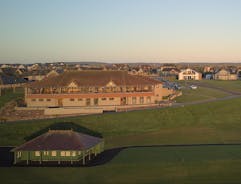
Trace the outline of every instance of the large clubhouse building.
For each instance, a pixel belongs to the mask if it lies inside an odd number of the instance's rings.
[[[25,100],[28,107],[35,108],[42,108],[57,107],[61,108],[96,107],[101,107],[105,110],[111,107],[135,105],[147,105],[156,104],[164,99],[164,98],[172,96],[174,92],[172,89],[164,88],[161,82],[147,77],[131,75],[124,71],[72,71],[68,72],[65,72],[56,76],[51,76],[46,78],[41,81],[37,81],[29,84],[25,90]]]

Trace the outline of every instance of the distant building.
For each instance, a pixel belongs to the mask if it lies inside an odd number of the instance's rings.
[[[178,75],[178,80],[201,80],[202,78],[202,74],[196,71],[189,68],[186,69],[181,71]]]
[[[172,68],[164,67],[166,68],[162,68],[160,72],[160,75],[162,79],[172,81],[178,79],[178,77],[180,70],[179,70],[176,68]]]
[[[0,85],[7,85],[14,84],[25,83],[26,81],[25,79],[19,78],[15,76],[11,75],[13,76],[2,74],[0,74]]]
[[[10,68],[10,66],[6,64],[5,64],[1,65],[2,70],[4,68]]]
[[[227,69],[222,69],[220,70],[214,74],[214,79],[217,80],[236,80],[238,79],[238,75],[236,71],[232,71]]]
[[[25,69],[25,66],[24,65],[20,65],[19,64],[18,69]]]
[[[34,75],[31,74],[24,77],[24,78],[29,81],[39,81],[43,80],[46,76],[47,75],[41,74],[35,74],[37,75],[33,74]]]
[[[204,73],[213,73],[214,71],[214,67],[209,66],[205,66],[203,70]]]
[[[59,70],[60,71],[55,70],[51,70],[50,72],[46,74],[46,77],[50,77],[57,76],[61,73],[63,72]]]
[[[212,73],[208,73],[208,72],[204,74],[205,79],[210,80],[214,79],[214,74]]]
[[[43,164],[41,163],[55,162],[59,164],[62,162],[77,163],[85,165],[86,160],[90,160],[98,154],[104,150],[104,141],[103,139],[70,130],[49,130],[48,132],[41,135],[13,149],[10,151],[14,152],[14,164],[22,164],[26,165],[36,163]]]

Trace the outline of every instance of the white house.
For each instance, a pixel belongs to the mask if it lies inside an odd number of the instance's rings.
[[[181,70],[181,71],[178,75],[178,79],[181,80],[201,80],[202,78],[202,74],[192,69],[188,68],[187,69]]]

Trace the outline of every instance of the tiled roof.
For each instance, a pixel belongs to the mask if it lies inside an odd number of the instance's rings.
[[[125,71],[73,71],[69,72],[65,72],[57,76],[52,77],[48,77],[44,79],[41,81],[39,81],[29,84],[29,87],[41,88],[42,87],[64,87],[68,86],[71,82],[75,82],[78,86],[105,86],[111,81],[118,86],[133,85],[152,85],[160,83],[160,82],[153,79],[147,78],[149,77],[137,76],[130,75]]]
[[[95,137],[85,134],[77,132],[75,132],[71,130],[49,130],[48,132],[37,137],[27,142],[20,146],[13,149],[12,151],[27,151],[48,150],[85,150],[90,148],[103,141],[103,139]]]

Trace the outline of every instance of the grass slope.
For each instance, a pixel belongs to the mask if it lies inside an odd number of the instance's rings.
[[[214,80],[203,80],[199,81],[193,81],[191,82],[196,82],[197,84],[200,83],[207,84],[211,86],[216,87],[223,89],[232,91],[237,92],[241,92],[241,80],[230,81]]]
[[[106,148],[121,146],[138,145],[163,144],[174,144],[197,143],[213,143],[236,142],[241,142],[241,98],[229,100],[196,105],[184,106],[186,107],[160,109],[140,111],[99,115],[77,117],[57,119],[47,120],[37,120],[4,124],[0,124],[0,145],[18,145],[25,142],[24,138],[32,134],[58,122],[71,122],[89,129],[100,133],[104,136],[106,143]]]
[[[212,89],[204,87],[199,87],[195,90],[191,89],[187,87],[186,88],[182,90],[182,96],[178,97],[175,99],[177,103],[188,102],[197,101],[210,99],[221,98],[227,96],[228,96],[228,94],[219,90]]]
[[[121,113],[98,115],[46,120],[37,120],[4,124],[0,124],[0,145],[18,145],[25,142],[25,138],[33,134],[59,122],[72,122],[78,125],[100,133],[105,137],[106,149],[110,148],[123,146],[175,144],[236,143],[241,143],[241,98],[235,99],[182,107],[140,111]],[[7,168],[0,168],[1,181],[5,183],[110,183],[198,183],[241,183],[241,177],[240,173],[241,167],[241,145],[232,146],[201,146],[167,147],[162,146],[130,148],[122,150],[112,161],[104,165],[94,167],[68,168],[21,168],[17,167]]]

